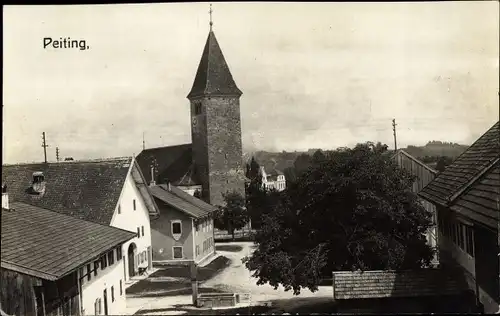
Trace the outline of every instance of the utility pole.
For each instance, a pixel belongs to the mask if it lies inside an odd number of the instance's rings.
[[[56,147],[56,159],[58,163],[60,159],[59,158],[59,149],[60,148]]]
[[[394,146],[396,152],[397,150],[397,146],[396,131],[396,127],[397,125],[394,118],[392,121],[393,130],[394,140]]]
[[[47,163],[47,153],[46,148],[50,146],[46,144],[46,139],[45,132],[43,132],[42,135],[42,146],[44,149],[44,162]]]

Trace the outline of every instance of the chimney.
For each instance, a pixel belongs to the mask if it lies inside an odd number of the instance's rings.
[[[46,184],[43,172],[34,172],[33,174],[32,189],[35,194],[43,194],[45,191],[45,184]]]
[[[9,198],[7,190],[7,186],[4,184],[2,184],[2,209],[9,209]]]

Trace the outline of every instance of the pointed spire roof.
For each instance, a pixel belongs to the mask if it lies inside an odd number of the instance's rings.
[[[223,95],[228,96],[240,96],[243,94],[236,85],[216,38],[214,32],[210,30],[203,52],[196,75],[191,91],[187,97],[188,99],[200,96],[219,96]]]

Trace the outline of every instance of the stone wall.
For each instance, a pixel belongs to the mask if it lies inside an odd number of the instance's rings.
[[[203,185],[203,196],[211,205],[223,205],[223,193],[235,190],[244,196],[244,174],[242,158],[241,123],[239,97],[205,97],[191,102],[192,118],[196,116],[196,123],[192,125],[192,131],[194,159]],[[195,106],[196,102],[202,102],[201,114],[196,115]]]

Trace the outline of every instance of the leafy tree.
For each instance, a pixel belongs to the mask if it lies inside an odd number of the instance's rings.
[[[229,193],[224,194],[225,206],[220,207],[220,208],[216,213],[214,223],[215,227],[222,230],[227,230],[232,236],[234,241],[234,233],[236,229],[240,229],[244,227],[249,221],[249,216],[245,204],[245,200],[241,194],[236,191],[228,192]]]
[[[294,164],[295,171],[297,176],[299,176],[307,171],[309,167],[310,167],[312,162],[310,161],[312,160],[310,155],[304,153],[302,154],[301,154],[295,159]]]
[[[282,284],[286,290],[292,290],[298,295],[302,286],[315,291],[322,277],[334,271],[359,269],[364,270],[410,269],[419,268],[430,263],[434,251],[426,243],[425,233],[431,222],[431,214],[425,210],[411,189],[414,179],[410,174],[398,167],[389,155],[384,155],[372,144],[361,144],[352,149],[344,149],[331,152],[323,163],[314,165],[299,177],[297,181],[280,195],[272,210],[263,215],[263,226],[255,235],[256,249],[250,257],[245,259],[246,266],[258,280],[258,284],[268,283],[276,287]]]
[[[289,186],[296,181],[297,177],[295,169],[291,167],[287,167],[289,168],[285,168],[283,172],[285,177],[287,187]]]
[[[257,162],[253,156],[249,164],[247,164],[247,168],[246,177],[251,180],[257,180],[258,177],[259,179],[261,175],[260,170],[260,166]]]
[[[323,162],[326,158],[326,157],[322,151],[323,150],[319,149],[313,154],[311,161],[315,164]]]

